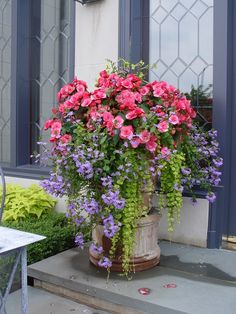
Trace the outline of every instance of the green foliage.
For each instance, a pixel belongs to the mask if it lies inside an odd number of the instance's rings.
[[[39,219],[36,217],[29,217],[24,220],[18,221],[8,221],[3,223],[3,226],[19,230],[42,235],[46,237],[46,239],[34,244],[29,245],[28,250],[28,264],[31,264],[58,253],[70,248],[74,246],[75,227],[69,223],[64,214],[60,213],[51,212],[51,213],[42,215]]]
[[[180,210],[182,206],[182,199],[181,180],[182,176],[181,173],[181,169],[183,165],[185,159],[183,154],[175,152],[171,155],[170,159],[161,159],[161,179],[160,202],[160,206],[163,210],[163,208],[167,208],[168,212],[168,230],[173,233],[173,228],[175,220],[179,221],[180,217]]]
[[[3,215],[3,221],[8,221],[25,219],[29,217],[35,217],[39,218],[45,213],[50,212],[54,208],[56,201],[41,188],[37,185],[32,185],[28,188],[24,188],[19,185],[11,184],[7,184],[6,190],[6,194],[5,205]],[[1,188],[0,189],[0,195],[2,195]]]

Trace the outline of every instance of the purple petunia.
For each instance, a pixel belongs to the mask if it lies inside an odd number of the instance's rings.
[[[112,262],[106,257],[103,257],[98,263],[99,266],[102,267],[106,268],[106,269],[111,267],[112,266]]]
[[[75,244],[78,246],[83,249],[84,245],[84,238],[82,233],[77,233],[75,237]]]
[[[103,218],[104,231],[104,235],[108,238],[112,238],[119,230],[121,225],[121,223],[115,224],[113,216],[110,214],[107,218]]]
[[[181,171],[183,175],[189,175],[191,173],[191,169],[187,168],[181,168]]]
[[[125,205],[125,199],[121,198],[119,198],[119,193],[121,192],[117,191],[114,192],[109,190],[107,194],[102,194],[102,196],[101,196],[104,203],[109,206],[109,205],[113,205],[115,208],[119,209],[123,209]]]
[[[102,254],[103,253],[103,249],[102,246],[97,246],[96,244],[92,243],[91,247],[92,251],[96,252],[94,253]]]
[[[99,212],[101,208],[100,207],[98,203],[94,198],[90,199],[83,197],[82,199],[78,199],[78,201],[77,201],[80,208],[86,211],[87,213],[92,215]]]
[[[223,165],[223,159],[219,157],[215,159],[213,159],[214,166],[215,165],[217,167],[219,167]]]
[[[211,203],[213,203],[215,201],[216,197],[216,196],[213,192],[209,192],[206,197],[207,200]]]

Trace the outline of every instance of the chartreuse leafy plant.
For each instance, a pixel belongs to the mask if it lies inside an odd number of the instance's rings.
[[[219,150],[213,134],[206,134],[192,124],[196,114],[190,103],[179,90],[165,82],[146,82],[144,72],[146,68],[142,61],[135,65],[124,62],[119,69],[113,63],[99,75],[95,89],[89,92],[86,82],[76,78],[70,83],[65,85],[58,93],[59,107],[53,109],[53,115],[45,124],[45,130],[51,129],[50,141],[52,145],[46,155],[50,152],[53,166],[50,179],[42,182],[44,189],[54,195],[68,197],[68,216],[74,223],[77,229],[75,240],[80,247],[84,246],[84,236],[89,233],[99,224],[103,225],[104,236],[111,240],[111,249],[108,255],[97,243],[92,244],[93,250],[100,254],[100,266],[110,269],[117,247],[122,248],[122,262],[124,274],[128,274],[132,269],[130,261],[134,246],[135,233],[139,219],[150,211],[144,199],[144,194],[153,192],[159,182],[160,188],[160,205],[168,211],[169,231],[173,230],[174,222],[178,221],[182,204],[182,192],[184,188],[192,189],[195,184],[206,187],[209,192],[207,198],[211,201],[215,199],[210,186],[219,184],[220,173],[218,169],[223,162],[217,156]]]
[[[44,214],[50,212],[54,207],[56,203],[55,199],[49,195],[39,186],[35,184],[27,188],[25,188],[19,185],[13,184],[7,184],[6,189],[6,194],[5,205],[3,215],[3,221],[23,220],[29,217],[35,217],[40,218]],[[0,191],[0,195],[2,195],[1,190]]]

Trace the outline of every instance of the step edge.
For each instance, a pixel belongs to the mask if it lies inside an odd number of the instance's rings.
[[[156,314],[157,310],[164,314],[166,313],[171,314],[186,313],[181,311],[171,308],[159,305],[143,300],[139,300],[113,292],[111,292],[101,288],[95,288],[85,284],[72,281],[71,279],[66,279],[56,276],[52,274],[49,274],[37,269],[33,269],[31,266],[28,271],[28,276],[43,282],[74,291],[75,292],[84,294],[90,297],[97,298],[109,303],[114,304],[121,305],[126,307],[130,307],[135,310],[145,311],[144,313]],[[61,283],[61,282],[63,282],[63,287]]]

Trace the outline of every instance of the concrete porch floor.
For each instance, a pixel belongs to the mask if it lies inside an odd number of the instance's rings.
[[[56,295],[43,290],[31,287],[28,287],[29,303],[29,314],[73,314],[71,313],[78,314],[110,314],[107,312],[103,311],[92,308],[85,305],[80,304],[71,300]],[[7,302],[6,309],[6,314],[21,314],[21,299],[20,290],[19,290],[11,294]]]
[[[221,250],[211,250],[165,242],[161,242],[162,257],[160,265],[150,270],[135,274],[130,282],[117,274],[111,274],[109,282],[106,282],[106,272],[98,269],[88,263],[88,250],[81,251],[77,249],[69,250],[30,266],[29,275],[34,278],[38,286],[68,298],[76,300],[80,303],[85,303],[93,308],[100,308],[110,313],[144,313],[163,314],[167,313],[212,314],[236,314],[236,252]],[[151,293],[145,296],[139,294],[138,289],[142,287],[151,288]],[[165,288],[165,284],[175,284],[176,288]],[[72,313],[68,311],[62,313]],[[52,312],[42,312],[46,314]],[[32,312],[37,314],[40,312]]]

